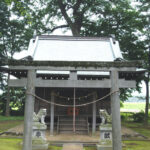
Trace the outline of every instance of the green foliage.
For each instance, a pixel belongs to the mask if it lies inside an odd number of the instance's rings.
[[[65,28],[66,30],[71,29],[73,36],[109,36],[112,34],[114,34],[116,38],[120,43],[121,49],[125,58],[129,60],[148,60],[148,54],[146,45],[143,41],[144,29],[147,22],[145,16],[142,15],[141,11],[136,9],[131,6],[131,1],[127,0],[112,1],[98,0],[83,0],[85,1],[79,0],[55,0],[57,1],[49,0],[37,0],[36,2],[32,1],[30,2],[34,4],[32,14],[33,18],[31,18],[33,28],[37,27],[37,32],[42,30],[50,33],[60,28]],[[133,89],[129,89],[125,90],[121,90],[121,100],[126,100],[130,96]],[[138,86],[141,80],[137,78],[138,83],[137,86],[137,90],[140,91],[140,87]],[[64,24],[58,25],[54,22],[64,22]],[[39,5],[35,5],[37,2]]]
[[[122,108],[124,106],[122,101],[120,101],[120,108]]]
[[[145,116],[144,112],[141,112],[133,114],[133,117],[132,115],[134,122],[139,122],[140,123],[144,122],[144,116]]]
[[[133,114],[134,113],[127,112],[129,113],[125,113],[121,112],[121,120],[124,121],[129,121],[133,120],[133,116],[132,118]]]
[[[22,50],[27,47],[29,40],[33,35],[33,30],[39,35],[43,33],[51,33],[57,29],[62,28],[66,30],[71,30],[74,36],[109,36],[112,34],[114,34],[116,38],[120,43],[121,49],[123,53],[124,58],[128,60],[145,60],[145,68],[148,68],[148,52],[147,50],[149,41],[147,31],[148,27],[148,22],[145,16],[140,12],[145,11],[149,8],[147,5],[149,1],[147,0],[141,1],[144,7],[140,7],[144,9],[136,9],[132,7],[131,2],[132,1],[126,0],[111,1],[101,0],[40,0],[5,0],[0,3],[0,20],[1,24],[0,29],[0,63],[8,57],[12,57],[14,53]],[[129,89],[125,90],[121,89],[121,100],[124,101],[130,96],[133,89]],[[137,78],[137,90],[140,91],[139,83],[142,79]],[[0,73],[0,79],[3,80],[3,75]],[[3,83],[1,83],[1,87],[6,85]],[[146,38],[142,39],[144,34]],[[63,22],[63,24],[59,23]],[[4,98],[3,101],[4,104]]]
[[[23,115],[24,113],[25,96],[25,89],[23,88],[11,88],[10,93],[10,102],[11,114],[14,115]],[[5,90],[0,96],[0,114],[4,114],[5,112],[6,105],[7,95],[7,89],[5,89]],[[7,88],[6,85],[5,87]]]

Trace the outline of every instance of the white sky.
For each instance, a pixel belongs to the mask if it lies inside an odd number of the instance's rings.
[[[146,96],[146,87],[144,82],[143,80],[140,86],[142,87],[141,92],[142,93],[139,93],[136,91],[131,94],[134,96]],[[149,85],[149,87],[150,87],[150,86]],[[149,92],[150,92],[150,91],[149,90]]]

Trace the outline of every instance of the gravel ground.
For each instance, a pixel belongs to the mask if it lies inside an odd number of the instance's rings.
[[[98,130],[94,136],[93,137],[90,133],[90,135],[86,135],[70,134],[56,134],[54,131],[54,136],[50,136],[49,134],[49,130],[47,130],[46,135],[47,140],[50,141],[74,141],[79,142],[77,141],[84,142],[99,142],[99,140],[100,134]],[[127,128],[123,126],[122,127],[122,134],[123,138],[130,138],[134,137],[135,139],[135,137],[139,139],[143,139],[144,137],[138,133],[134,131],[131,129]],[[17,126],[13,128],[12,128],[7,131],[9,133],[15,134],[16,132],[16,135],[23,134],[23,124]]]

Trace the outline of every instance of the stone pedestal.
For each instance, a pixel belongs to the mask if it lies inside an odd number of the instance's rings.
[[[100,142],[101,143],[97,144],[97,150],[112,150],[112,128],[111,124],[104,124],[100,126]]]
[[[47,127],[46,125],[39,122],[33,122],[33,126],[32,141],[32,149],[35,150],[33,149],[40,150],[47,150],[48,148],[48,144],[45,137],[45,134]]]
[[[32,149],[35,150],[47,150],[48,148],[48,144],[45,137],[45,134],[47,127],[44,121],[44,119],[46,115],[46,109],[39,109],[41,110],[37,113],[39,114],[35,114],[34,112],[33,116],[33,120],[32,133]]]

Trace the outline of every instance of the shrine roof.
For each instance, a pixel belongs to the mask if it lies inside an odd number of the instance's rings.
[[[34,38],[30,40],[30,43],[28,49],[28,54],[32,57],[34,61],[113,61],[117,59],[118,58],[123,58],[120,49],[118,41],[115,40],[111,38],[90,37],[81,37],[63,36],[43,35],[41,36],[37,36]]]

